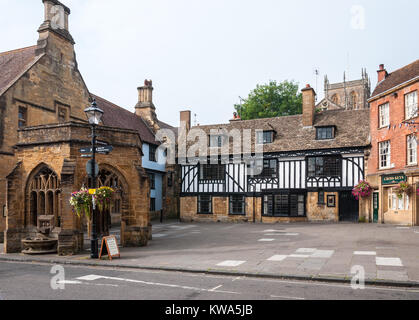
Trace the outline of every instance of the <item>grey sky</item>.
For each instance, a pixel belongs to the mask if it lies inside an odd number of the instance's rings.
[[[323,97],[323,78],[326,73],[332,83],[342,81],[344,71],[349,68],[349,80],[360,78],[362,68],[367,68],[374,87],[376,83],[376,71],[380,63],[384,63],[389,71],[399,68],[418,59],[419,43],[415,40],[419,30],[419,0],[403,0],[396,1],[382,0],[355,1],[343,0],[297,0],[293,1],[259,0],[65,0],[61,1],[71,8],[70,31],[76,42],[76,51],[80,69],[90,91],[132,111],[137,101],[137,87],[143,84],[144,79],[152,79],[155,89],[155,102],[159,118],[173,125],[178,125],[179,111],[189,109],[196,113],[200,124],[227,122],[232,116],[234,104],[239,102],[238,96],[245,97],[255,86],[273,80],[296,80],[302,88],[307,82],[316,87],[314,69],[320,69],[318,96]],[[43,19],[43,6],[41,0],[0,0],[1,9],[0,18],[0,52],[36,44],[37,30]],[[351,11],[355,5],[365,9],[365,21],[360,21]]]

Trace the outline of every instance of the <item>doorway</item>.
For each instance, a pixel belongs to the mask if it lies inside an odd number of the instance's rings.
[[[343,192],[340,192],[339,197],[339,221],[344,222],[358,222],[359,220],[359,201],[355,199],[356,198],[352,195],[351,191],[347,191]]]

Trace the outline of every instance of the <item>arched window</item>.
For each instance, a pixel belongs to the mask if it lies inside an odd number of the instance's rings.
[[[356,92],[353,91],[352,93],[351,91],[349,105],[350,109],[356,110],[357,108],[358,110],[357,96]]]
[[[334,94],[331,99],[334,104],[339,105],[340,102],[339,97],[337,94]]]
[[[55,218],[55,226],[58,227],[60,218],[59,201],[60,190],[58,188],[59,184],[57,175],[52,171],[46,167],[44,167],[30,180],[28,185],[29,207],[29,216],[27,220],[30,225],[37,226],[37,220],[40,215],[53,215]]]

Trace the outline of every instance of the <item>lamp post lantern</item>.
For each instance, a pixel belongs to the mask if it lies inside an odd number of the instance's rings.
[[[98,174],[96,171],[96,163],[95,159],[96,155],[96,127],[99,125],[104,112],[98,107],[95,99],[93,99],[91,106],[84,111],[91,126],[92,134],[92,154],[91,177],[91,188],[96,190],[96,178]],[[91,259],[98,259],[98,250],[97,225],[97,212],[95,203],[93,204],[92,221],[91,244]]]

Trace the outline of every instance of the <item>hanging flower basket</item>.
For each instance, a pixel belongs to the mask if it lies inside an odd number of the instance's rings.
[[[110,209],[110,204],[113,192],[115,191],[112,188],[108,187],[102,187],[98,189],[96,189],[95,196],[96,201],[99,211],[102,213]]]
[[[90,195],[88,190],[84,188],[80,189],[82,190],[72,193],[70,200],[70,204],[73,208],[73,210],[78,217],[80,218],[84,215],[90,220],[91,216],[92,196]]]
[[[407,182],[401,182],[395,189],[394,191],[399,199],[402,199],[404,194],[409,195],[410,195],[411,191],[411,188]]]
[[[372,189],[370,185],[367,181],[360,181],[360,183],[356,186],[354,188],[352,192],[352,195],[358,200],[361,198],[367,198],[371,195],[373,190]]]

